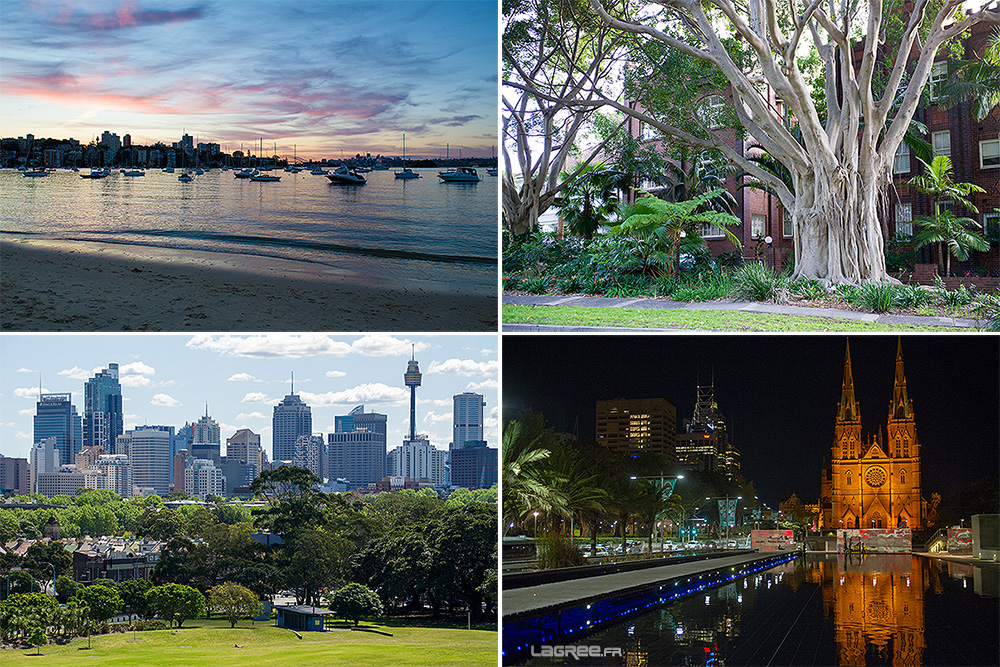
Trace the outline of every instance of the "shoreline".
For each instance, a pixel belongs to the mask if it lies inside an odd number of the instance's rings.
[[[498,295],[477,293],[461,286],[410,279],[391,280],[316,263],[273,258],[112,243],[5,238],[0,241],[0,331],[444,331],[497,331]]]

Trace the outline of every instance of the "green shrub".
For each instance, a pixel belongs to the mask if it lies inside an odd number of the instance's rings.
[[[377,594],[364,585],[357,583],[350,583],[336,591],[330,596],[330,609],[339,615],[352,621],[356,627],[362,618],[380,617],[384,612],[382,603]]]
[[[137,620],[125,626],[128,631],[149,631],[167,629],[168,625],[166,622],[160,619],[146,619],[144,620]]]
[[[917,285],[907,284],[898,287],[896,292],[898,305],[903,308],[920,308],[928,305],[934,301],[934,295],[930,290],[922,289]]]
[[[938,293],[942,303],[946,306],[956,308],[968,305],[976,299],[976,292],[975,288],[969,290],[964,285],[960,285],[957,289],[950,292],[942,287]]]
[[[803,299],[821,299],[828,296],[828,290],[823,284],[816,280],[805,278],[800,278],[791,282],[789,286],[790,293],[795,297]]]
[[[653,295],[662,297],[671,296],[678,286],[677,278],[673,276],[661,276],[657,278],[652,287]]]
[[[546,569],[584,565],[583,554],[569,538],[559,534],[551,534],[537,538],[538,554],[537,560],[539,568]]]
[[[737,269],[733,276],[734,287],[732,295],[737,298],[776,303],[781,303],[788,298],[790,281],[787,275],[774,272],[762,262],[751,262],[745,264]]]
[[[733,280],[726,271],[700,273],[692,276],[683,276],[678,285],[673,289],[672,299],[680,301],[709,301],[729,296],[734,289]]]
[[[527,278],[522,281],[519,289],[527,292],[531,294],[546,294],[551,283],[549,278],[541,277],[543,278]]]
[[[897,305],[897,290],[896,286],[889,283],[865,283],[857,289],[856,304],[866,310],[876,313],[884,313],[889,311]]]

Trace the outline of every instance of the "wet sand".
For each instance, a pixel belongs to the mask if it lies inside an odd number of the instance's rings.
[[[389,281],[313,263],[241,255],[88,242],[12,239],[0,241],[0,330],[7,331],[445,331],[497,331],[498,305],[496,294],[478,294],[462,288],[418,281]]]

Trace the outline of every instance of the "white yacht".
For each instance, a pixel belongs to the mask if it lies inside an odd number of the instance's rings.
[[[356,185],[366,183],[366,179],[354,170],[350,170],[347,166],[343,165],[332,172],[325,174],[332,184]]]
[[[443,172],[439,172],[438,176],[444,182],[478,182],[482,180],[476,169],[469,167],[461,167]]]

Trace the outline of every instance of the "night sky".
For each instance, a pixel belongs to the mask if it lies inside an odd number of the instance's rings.
[[[561,432],[576,433],[581,440],[594,440],[596,401],[604,399],[663,397],[676,406],[678,427],[692,416],[698,383],[709,384],[714,370],[715,399],[728,424],[731,442],[741,451],[744,477],[753,482],[761,500],[774,507],[794,492],[807,503],[819,497],[820,469],[829,462],[843,375],[846,336],[766,336],[756,335],[626,336],[580,335],[574,336],[504,335],[502,342],[502,406],[504,422],[526,406],[545,415],[550,426]],[[939,492],[945,498],[983,476],[1000,474],[1000,337],[956,334],[944,336],[904,335],[902,345],[908,392],[913,403],[922,457],[923,497]],[[877,428],[884,428],[893,387],[897,337],[889,335],[855,335],[850,340],[853,374],[866,440]]]

